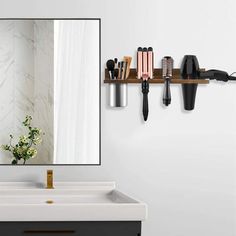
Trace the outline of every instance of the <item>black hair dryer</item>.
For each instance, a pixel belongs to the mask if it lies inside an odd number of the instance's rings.
[[[180,71],[181,78],[185,80],[190,79],[198,79],[199,77],[199,64],[196,56],[192,55],[185,55],[183,59]],[[196,93],[197,91],[197,84],[182,84],[182,89],[184,105],[184,109],[187,110],[192,110],[194,109]]]

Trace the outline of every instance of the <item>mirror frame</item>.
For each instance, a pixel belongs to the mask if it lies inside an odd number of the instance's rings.
[[[31,166],[35,167],[36,166],[79,166],[101,166],[101,18],[0,18],[0,20],[97,20],[99,23],[99,89],[99,117],[98,121],[99,129],[99,163],[97,164],[28,164],[20,165],[4,164],[0,164],[1,167],[5,166],[22,167],[27,166],[27,167]]]

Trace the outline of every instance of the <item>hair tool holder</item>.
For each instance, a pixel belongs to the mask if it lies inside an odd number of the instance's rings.
[[[173,69],[173,59],[169,56],[162,58],[162,68],[153,69],[153,51],[151,47],[147,48],[138,48],[137,53],[137,69],[129,69],[131,57],[124,57],[125,65],[118,65],[118,69],[116,69],[115,60],[107,60],[107,68],[105,71],[105,78],[104,83],[109,83],[111,88],[111,86],[118,87],[115,91],[110,90],[110,105],[114,107],[123,106],[127,106],[127,84],[141,83],[141,85],[143,96],[143,116],[144,120],[147,120],[148,114],[148,102],[149,84],[164,84],[163,99],[163,104],[167,106],[171,103],[171,99],[170,84],[181,84],[184,104],[184,109],[189,111],[194,109],[196,95],[198,84],[208,84],[210,80],[214,80],[228,82],[229,80],[236,81],[236,77],[231,75],[226,72],[218,70],[211,70],[205,71],[205,69],[200,69],[197,57],[193,55],[185,55],[182,62],[180,69]],[[126,85],[125,94],[118,88],[122,85]]]
[[[123,61],[119,62],[117,58],[108,60],[106,64],[108,73],[109,80],[112,81],[123,81],[127,79],[129,75],[131,59],[133,59],[130,57],[124,57]],[[109,105],[112,107],[123,107],[127,106],[127,84],[125,83],[119,83],[111,84],[113,83],[110,84]]]

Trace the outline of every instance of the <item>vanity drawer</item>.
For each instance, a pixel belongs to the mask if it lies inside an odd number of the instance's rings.
[[[109,221],[95,221],[97,222],[91,221],[93,222],[0,222],[0,235],[9,236],[55,236],[59,235],[64,236],[121,236],[141,236],[141,222],[131,221],[118,221],[120,222],[114,221],[115,222]]]

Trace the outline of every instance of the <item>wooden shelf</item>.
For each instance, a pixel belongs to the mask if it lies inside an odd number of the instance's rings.
[[[173,69],[173,76],[171,80],[171,83],[174,84],[208,84],[209,82],[209,80],[205,79],[190,79],[184,80],[180,78],[180,69]],[[104,83],[140,83],[143,81],[141,80],[136,78],[137,74],[136,73],[136,69],[130,69],[130,71],[129,78],[125,80],[112,80],[109,78],[109,74],[107,68],[105,71],[105,78]],[[159,84],[164,83],[164,80],[162,78],[162,69],[154,69],[154,78],[149,80],[149,83]],[[200,69],[203,71],[204,71],[204,69]]]
[[[209,82],[209,80],[201,79],[191,79],[187,80],[179,79],[172,79],[171,82],[173,84],[208,84]],[[114,80],[106,79],[105,78],[104,83],[114,83],[118,84],[131,83],[140,83],[143,81],[139,79],[134,79],[118,80]],[[164,80],[162,79],[150,79],[149,81],[150,85],[151,83],[156,84],[160,84],[164,83]]]

